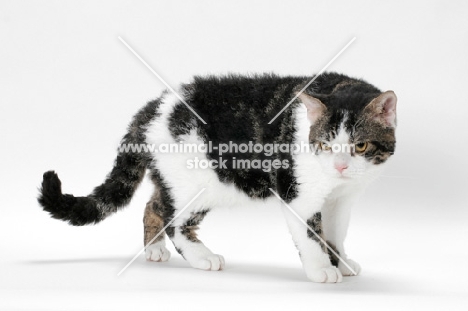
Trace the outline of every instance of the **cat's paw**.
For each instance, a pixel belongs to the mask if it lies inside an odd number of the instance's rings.
[[[314,282],[321,283],[337,283],[342,282],[342,274],[339,269],[333,266],[330,267],[315,269],[306,270],[307,277],[312,281]]]
[[[345,261],[350,267],[354,272],[349,269],[344,263],[340,261],[338,265],[338,267],[341,272],[343,276],[354,276],[359,274],[361,270],[361,269],[360,265],[356,262],[350,259],[345,259]]]
[[[205,257],[199,258],[195,260],[190,261],[190,264],[195,268],[204,270],[213,271],[223,270],[225,265],[225,261],[223,256],[215,254],[213,254]]]
[[[171,254],[167,248],[163,245],[157,243],[149,245],[145,250],[146,250],[146,258],[148,261],[163,262],[168,261],[171,255]]]

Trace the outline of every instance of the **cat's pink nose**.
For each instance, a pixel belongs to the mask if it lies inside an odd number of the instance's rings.
[[[340,174],[342,174],[344,170],[348,168],[349,167],[345,164],[335,164],[335,169],[339,171]]]

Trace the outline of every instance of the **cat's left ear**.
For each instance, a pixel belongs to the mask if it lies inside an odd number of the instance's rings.
[[[303,93],[301,93],[298,97],[305,106],[307,109],[307,117],[311,124],[315,123],[324,113],[326,110],[326,106],[318,99],[307,94]]]
[[[386,91],[374,99],[365,107],[364,112],[369,114],[375,120],[389,127],[396,128],[396,111],[397,97],[393,91]]]

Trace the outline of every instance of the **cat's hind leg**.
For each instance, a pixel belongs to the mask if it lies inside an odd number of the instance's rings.
[[[204,245],[198,238],[196,232],[200,223],[206,215],[209,210],[206,209],[195,212],[191,212],[188,216],[181,215],[177,220],[173,226],[169,227],[166,231],[174,244],[177,250],[189,263],[194,268],[205,270],[222,270],[226,264],[222,255],[215,254]]]
[[[161,210],[154,195],[153,197],[147,204],[145,209],[143,221],[144,223],[144,242],[146,255],[146,259],[150,261],[163,262],[169,260],[171,254],[167,249],[165,245],[165,232],[163,231],[164,225],[165,227],[163,218],[161,214]]]

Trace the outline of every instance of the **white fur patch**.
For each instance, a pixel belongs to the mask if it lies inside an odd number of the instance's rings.
[[[146,258],[149,261],[162,262],[168,261],[171,255],[171,253],[167,249],[164,241],[160,241],[158,242],[150,245],[145,248],[145,252]]]

